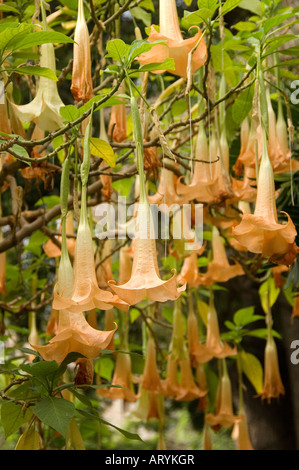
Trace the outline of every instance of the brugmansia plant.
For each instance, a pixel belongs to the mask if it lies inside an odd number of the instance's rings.
[[[299,360],[296,352],[299,279],[298,237],[299,217],[298,102],[295,87],[298,81],[298,6],[278,0],[116,0],[0,1],[0,442],[0,449],[33,450],[132,450],[295,449],[299,425],[294,415],[299,404],[295,376]]]

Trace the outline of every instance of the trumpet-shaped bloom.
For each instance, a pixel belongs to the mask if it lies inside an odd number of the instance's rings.
[[[106,348],[115,332],[115,329],[110,331],[101,331],[93,329],[87,322],[83,313],[81,312],[72,313],[67,310],[61,310],[59,313],[59,320],[56,334],[49,342],[49,344],[42,346],[31,344],[32,347],[40,353],[44,360],[48,361],[55,360],[59,365],[69,353],[74,352],[79,353],[88,358],[94,358],[98,356],[101,350]]]
[[[235,441],[236,445],[236,450],[254,450],[252,446],[251,440],[250,438],[246,416],[244,411],[240,412],[239,413],[240,421],[235,423],[234,426],[232,437]]]
[[[184,40],[181,33],[179,23],[175,0],[160,0],[159,11],[159,18],[160,32],[157,32],[154,26],[152,26],[148,41],[152,42],[160,40],[166,41],[166,44],[156,44],[150,51],[145,53],[138,57],[138,61],[143,65],[153,63],[160,63],[169,58],[174,58],[175,70],[169,70],[169,72],[182,77],[187,77],[188,58],[188,54],[197,46],[192,55],[192,74],[205,63],[207,55],[207,49],[200,29],[197,27],[198,31],[194,37]],[[166,70],[160,70],[153,73],[161,73]]]
[[[175,177],[174,173],[170,170],[166,168],[162,168],[160,175],[160,180],[156,194],[147,197],[150,204],[158,204],[156,205],[165,204],[166,206],[170,206],[173,204],[183,205],[186,201],[186,198],[179,196],[176,191],[175,184]]]
[[[52,257],[57,257],[61,256],[61,251],[59,247],[58,248],[50,238],[43,246],[43,249],[47,256],[51,258]],[[72,212],[69,212],[67,218],[66,225],[66,229],[67,235],[74,235],[73,217]],[[69,237],[68,239],[67,237],[67,245],[70,255],[74,256],[75,252],[76,239],[74,238]],[[57,239],[60,243],[61,241],[61,236],[57,237]],[[61,228],[60,226],[60,230],[61,232]]]
[[[207,332],[206,341],[205,345],[199,343],[196,354],[196,358],[198,362],[202,363],[210,361],[214,357],[220,358],[224,358],[228,356],[232,356],[237,354],[237,350],[236,347],[232,348],[224,341],[221,340],[220,335],[219,324],[217,314],[215,309],[214,302],[212,294],[211,293],[207,322]]]
[[[264,385],[261,394],[262,399],[267,399],[269,403],[272,398],[277,398],[281,395],[285,395],[285,390],[281,378],[279,368],[278,357],[276,345],[272,335],[268,335],[265,351],[265,359],[264,357],[265,366]]]
[[[133,389],[131,367],[131,358],[129,354],[121,353],[117,354],[115,369],[112,381],[112,385],[120,387],[112,387],[107,390],[102,388],[97,390],[98,395],[103,396],[107,398],[114,399],[122,399],[129,402],[136,402],[136,396]]]
[[[243,180],[232,178],[232,186],[235,198],[240,201],[249,202],[255,202],[257,193],[256,182],[255,183],[256,174],[255,169],[250,167],[245,167],[244,172],[244,176]]]
[[[293,222],[287,214],[288,220],[287,224],[279,224],[277,216],[273,170],[268,154],[265,136],[264,138],[264,145],[263,156],[259,170],[259,174],[257,196],[254,214],[244,213],[240,224],[232,228],[233,237],[243,246],[247,247],[248,251],[255,253],[260,253],[265,257],[275,257],[274,262],[285,264],[284,257],[294,251],[295,244],[294,241],[297,233]]]
[[[192,255],[187,256],[184,260],[180,273],[178,277],[179,282],[185,282],[191,287],[198,287],[200,283],[200,278],[197,261],[197,254],[195,253],[190,254]]]
[[[82,191],[81,213],[77,236],[75,254],[74,281],[74,286],[71,298],[64,298],[62,290],[55,288],[53,306],[56,310],[66,309],[73,313],[78,312],[87,311],[96,308],[103,310],[108,310],[115,306],[127,310],[128,306],[116,296],[109,291],[105,291],[99,288],[96,277],[94,256],[92,236],[87,217],[86,202],[86,195]]]
[[[77,102],[81,100],[85,103],[93,97],[93,90],[91,72],[91,59],[89,39],[89,33],[84,14],[83,0],[78,0],[78,16],[75,30],[74,39],[75,42],[73,48],[73,65],[72,74],[71,91],[74,97]]]
[[[169,280],[163,281],[160,276],[157,260],[156,245],[154,237],[152,217],[148,203],[145,201],[139,204],[136,223],[136,228],[132,272],[130,280],[126,283],[122,285],[116,285],[114,281],[109,281],[108,284],[120,298],[130,305],[134,305],[145,298],[160,302],[177,299],[186,286],[177,287],[176,273]]]
[[[181,362],[180,360],[181,381],[179,391],[176,396],[176,400],[181,401],[192,401],[196,399],[199,399],[203,397],[207,394],[207,390],[201,390],[196,384],[193,378],[191,365],[189,357]]]
[[[150,392],[161,393],[162,391],[162,386],[159,373],[157,368],[156,357],[156,349],[154,340],[152,336],[149,336],[147,346],[146,359],[143,376],[142,377],[142,383],[141,381],[142,388]]]
[[[171,355],[169,355],[167,362],[166,378],[162,381],[161,382],[163,390],[163,394],[168,397],[171,398],[175,398],[179,391],[178,372],[178,363],[176,359],[173,359]]]
[[[232,265],[229,264],[226,253],[224,245],[221,237],[217,228],[213,226],[213,238],[212,242],[213,256],[213,261],[209,263],[208,267],[207,272],[200,277],[200,283],[206,285],[212,285],[217,282],[225,282],[234,277],[239,276],[244,274],[243,268],[241,266],[237,261]]]
[[[108,134],[111,139],[116,142],[121,142],[125,140],[127,136],[127,127],[126,106],[124,102],[123,104],[119,104],[113,105],[111,109],[111,113],[108,130]],[[124,81],[120,86],[117,94],[124,94],[126,90]],[[119,100],[123,100],[120,97]]]
[[[231,383],[225,364],[224,369],[221,377],[219,387],[219,405],[214,415],[210,413],[205,416],[205,420],[213,429],[218,430],[221,426],[229,428],[237,422],[241,422],[241,418],[233,414],[232,395],[232,390]]]
[[[17,105],[13,103],[10,103],[18,118],[24,123],[34,121],[40,129],[44,130],[53,131],[63,126],[63,119],[58,110],[64,105],[58,93],[56,82],[46,77],[40,77],[37,92],[35,98],[30,103],[23,105]],[[50,68],[55,74],[56,70],[54,47],[53,44],[42,44],[41,49],[40,66]]]

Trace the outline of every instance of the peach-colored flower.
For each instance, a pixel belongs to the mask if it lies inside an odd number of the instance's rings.
[[[213,449],[212,444],[212,438],[210,425],[205,421],[203,431],[202,450],[211,450]]]
[[[101,252],[101,257],[98,249],[96,255],[96,265],[98,265],[96,268],[96,276],[98,284],[100,288],[104,288],[108,286],[108,281],[113,279],[112,266],[112,257],[110,256],[112,248],[110,239],[106,239],[104,245],[104,246]],[[101,258],[105,260],[100,264],[99,263]]]
[[[181,33],[179,23],[175,0],[160,0],[159,9],[159,18],[160,32],[157,32],[154,26],[151,27],[151,32],[148,41],[153,42],[159,40],[164,40],[168,44],[159,44],[154,46],[150,51],[145,53],[138,57],[138,60],[142,65],[150,63],[160,63],[169,57],[174,59],[175,65],[175,71],[169,70],[170,73],[187,78],[188,55],[195,47],[198,43],[197,49],[192,53],[192,71],[193,73],[205,63],[207,55],[207,50],[200,28],[194,37],[184,40]],[[166,70],[160,70],[153,73],[161,73]]]
[[[91,71],[91,59],[88,27],[85,18],[84,11],[83,0],[78,0],[78,14],[74,37],[73,54],[73,63],[72,74],[71,91],[74,97],[77,102],[82,100],[84,103],[90,100],[93,96],[93,91]]]
[[[132,273],[130,280],[126,283],[122,285],[116,285],[114,281],[109,281],[108,283],[118,296],[130,305],[134,305],[145,298],[160,302],[177,299],[186,286],[177,287],[176,273],[169,280],[163,281],[160,276],[157,259],[156,246],[154,236],[152,216],[148,203],[145,199],[144,201],[139,203],[137,216],[136,225]]]
[[[285,390],[280,375],[278,358],[277,349],[273,336],[269,333],[267,340],[265,350],[265,366],[264,385],[261,394],[262,399],[267,399],[268,402],[270,402],[272,398],[277,398],[281,395],[285,395]]]
[[[176,191],[175,184],[176,177],[172,171],[168,169],[163,167],[160,174],[160,179],[157,191],[155,195],[148,196],[148,200],[150,204],[155,204],[159,205],[164,204],[167,206],[171,206],[172,204],[176,204],[181,205],[187,202],[186,198],[179,196]]]
[[[207,394],[207,390],[201,390],[196,384],[193,378],[191,365],[189,357],[186,359],[179,362],[181,374],[181,381],[178,394],[176,396],[176,400],[181,401],[192,401],[203,397]]]
[[[231,382],[227,370],[226,366],[224,361],[223,366],[224,364],[222,375],[218,386],[219,388],[219,405],[218,409],[216,408],[215,414],[210,413],[205,416],[205,420],[213,429],[218,430],[221,426],[229,428],[237,422],[241,422],[241,418],[233,414],[232,395],[232,391]]]
[[[234,428],[232,433],[232,437],[234,440],[236,444],[236,450],[254,450],[252,446],[251,440],[250,438],[246,416],[244,411],[240,412],[239,413],[240,421],[234,424]]]
[[[101,388],[97,390],[98,395],[103,396],[107,398],[114,399],[122,399],[129,402],[136,402],[136,396],[133,389],[131,367],[131,358],[129,354],[121,353],[117,353],[116,363],[112,381],[112,385],[120,387],[112,387],[108,389]]]
[[[43,249],[46,255],[51,258],[53,257],[57,257],[61,256],[61,252],[60,248],[56,246],[50,238],[43,246]],[[73,218],[72,212],[69,212],[67,217],[66,224],[66,231],[67,235],[74,235],[74,231]],[[70,237],[68,238],[67,239],[67,245],[70,256],[74,256],[75,252],[76,239],[71,237]],[[61,236],[57,236],[57,240],[61,243]],[[59,231],[61,231],[61,227],[60,225]]]
[[[189,286],[190,287],[198,287],[200,283],[200,279],[197,261],[197,254],[195,253],[190,254],[192,255],[187,256],[184,260],[181,270],[178,276],[178,281],[181,282],[186,282]]]
[[[119,104],[111,106],[111,114],[110,118],[108,131],[108,135],[112,140],[116,142],[120,142],[124,141],[127,137],[127,127],[126,106],[124,102],[123,104]],[[119,88],[119,89],[116,95],[125,93],[125,82],[123,81]],[[124,100],[121,98],[117,98],[121,101]]]
[[[52,308],[49,319],[48,320],[46,331],[46,334],[50,335],[54,335],[57,333],[59,317],[59,311]]]
[[[255,179],[256,175],[255,169],[250,167],[244,167],[244,175],[243,180],[232,178],[232,186],[235,198],[240,201],[251,202],[255,202],[257,193],[256,183]]]
[[[119,286],[128,282],[131,276],[132,266],[130,253],[128,249],[124,247],[123,246],[120,250],[119,261],[119,276],[118,280]]]
[[[199,283],[206,285],[212,285],[218,282],[225,282],[237,276],[243,275],[244,273],[243,269],[239,263],[237,262],[231,265],[228,260],[223,242],[218,230],[214,225],[213,230],[212,246],[213,256],[213,261],[209,263],[208,268],[206,273],[200,276]]]
[[[106,331],[113,330],[114,328],[115,323],[114,322],[114,313],[113,309],[111,309],[105,311],[105,329]],[[111,341],[107,346],[106,349],[109,350],[115,350],[114,337],[113,338],[112,336]]]
[[[170,398],[175,398],[178,393],[180,385],[179,386],[178,377],[178,364],[177,360],[172,358],[171,354],[168,356],[167,363],[166,377],[165,379],[161,381],[162,386],[164,395]]]
[[[275,196],[275,191],[273,171],[271,163],[269,159],[266,143],[266,139],[264,136],[264,143],[263,156],[259,171],[257,197],[254,214],[244,213],[240,224],[232,228],[233,237],[242,245],[247,247],[248,251],[255,253],[260,253],[265,257],[277,256],[282,258],[290,252],[294,250],[295,245],[294,241],[297,233],[294,224],[287,214],[288,220],[287,224],[278,224]]]
[[[92,235],[88,222],[86,204],[86,195],[82,191],[81,210],[80,220],[77,235],[75,254],[74,273],[74,285],[71,298],[65,298],[62,291],[60,291],[55,286],[54,295],[53,308],[59,310],[66,309],[72,312],[78,312],[87,311],[91,309],[98,308],[102,310],[108,310],[116,306],[121,309],[128,310],[128,305],[110,292],[99,289],[96,277]]]
[[[146,359],[142,378],[141,383],[142,388],[150,392],[158,393],[162,393],[162,385],[159,373],[157,368],[156,357],[156,349],[155,342],[152,336],[149,336],[147,346]]]
[[[203,346],[200,342],[197,348],[196,358],[198,362],[202,363],[210,361],[214,357],[220,358],[224,358],[228,356],[233,356],[237,354],[237,350],[236,347],[232,348],[224,341],[221,340],[218,319],[214,304],[213,296],[211,292],[209,309],[207,321],[207,331],[206,342]]]
[[[40,353],[44,360],[48,361],[55,360],[59,365],[63,360],[70,352],[77,352],[88,358],[93,358],[97,357],[102,349],[106,349],[115,331],[115,329],[111,331],[101,331],[93,329],[87,322],[82,312],[73,313],[66,310],[61,310],[59,313],[59,321],[56,335],[49,341],[49,344],[42,346],[31,344],[32,347]]]
[[[187,322],[187,328],[188,348],[192,366],[196,366],[197,362],[197,353],[199,341],[199,336],[198,321],[194,312],[194,310],[192,304],[192,296],[189,302],[189,308]]]

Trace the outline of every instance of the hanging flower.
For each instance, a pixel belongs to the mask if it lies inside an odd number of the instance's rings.
[[[97,390],[98,395],[103,396],[107,398],[114,399],[122,399],[128,402],[136,402],[136,396],[133,389],[131,367],[131,358],[129,354],[121,353],[117,353],[116,363],[112,381],[112,385],[117,387],[112,387],[107,390],[103,388]]]
[[[255,202],[257,193],[256,183],[255,178],[256,180],[256,173],[254,168],[248,167],[244,167],[244,175],[243,180],[232,178],[232,186],[235,198],[240,201],[249,202]]]
[[[115,281],[109,281],[108,284],[119,297],[130,305],[136,304],[145,298],[160,302],[164,302],[168,300],[175,300],[185,288],[185,285],[177,287],[176,273],[168,280],[164,281],[160,278],[157,260],[156,245],[154,237],[153,224],[150,209],[146,201],[140,201],[137,215],[132,272],[130,280],[126,283],[122,285],[116,285]]]
[[[156,351],[155,342],[151,334],[148,339],[146,357],[145,365],[141,383],[142,388],[150,392],[161,393],[162,391],[162,386],[159,373],[157,368],[156,357]]]
[[[189,357],[181,362],[180,360],[181,381],[178,394],[176,396],[176,400],[181,401],[192,401],[196,399],[199,399],[203,397],[207,394],[207,390],[200,390],[193,379],[192,370]]]
[[[241,266],[237,261],[232,265],[229,264],[226,253],[224,245],[221,237],[217,228],[214,225],[213,230],[212,246],[213,254],[213,261],[209,263],[208,268],[206,273],[200,276],[200,283],[206,285],[212,285],[218,282],[226,282],[230,279],[244,274],[243,268]]]
[[[123,141],[127,138],[127,126],[126,107],[125,102],[121,104],[113,105],[111,109],[111,114],[109,124],[108,132],[108,136],[114,141],[119,143]],[[125,94],[126,91],[125,82],[123,81],[120,86],[116,95],[121,94]],[[124,100],[121,98],[117,98],[121,101]]]
[[[270,402],[272,398],[277,398],[281,395],[285,395],[285,390],[280,375],[278,357],[276,345],[272,334],[269,334],[267,340],[265,351],[265,368],[264,385],[261,394],[262,399],[267,399],[268,402]]]
[[[129,249],[123,247],[120,249],[119,260],[119,274],[118,283],[121,285],[126,283],[130,280],[132,267],[131,259],[131,255]]]
[[[187,256],[184,260],[180,273],[178,276],[178,281],[181,282],[186,282],[189,286],[190,287],[194,287],[194,288],[198,287],[200,283],[200,279],[197,261],[197,254],[195,253],[190,254],[192,255]]]
[[[213,449],[212,445],[212,441],[211,430],[210,425],[205,421],[203,430],[202,449],[203,450],[211,450]]]
[[[218,430],[221,426],[228,428],[232,426],[237,422],[241,421],[240,417],[234,415],[233,411],[232,398],[232,391],[231,382],[228,374],[226,364],[223,360],[223,370],[219,385],[219,407],[214,414],[209,413],[205,416],[205,420],[214,430]]]
[[[90,100],[93,96],[93,90],[91,72],[91,59],[89,39],[89,32],[85,18],[83,0],[78,0],[78,14],[74,37],[73,56],[73,65],[72,72],[71,91],[76,102],[82,101],[84,103]]]
[[[59,96],[56,82],[46,77],[40,77],[36,95],[34,99],[30,103],[23,105],[17,105],[11,102],[10,104],[19,119],[24,123],[34,121],[40,129],[50,131],[56,130],[63,126],[63,119],[58,110],[64,105]],[[42,44],[41,49],[40,66],[50,68],[55,74],[56,70],[54,47],[53,44]]]
[[[291,258],[294,259],[293,254],[296,255],[295,245],[294,241],[297,233],[293,223],[287,213],[288,220],[287,224],[278,224],[275,196],[275,191],[273,171],[271,163],[269,159],[266,143],[266,138],[264,135],[264,143],[263,156],[259,171],[257,197],[254,214],[244,213],[240,224],[232,228],[233,237],[250,251],[254,253],[260,253],[265,257],[271,257],[276,264],[283,264],[290,263],[290,260],[285,258],[288,254],[292,254]]]
[[[61,256],[61,251],[59,247],[58,248],[50,238],[43,246],[43,249],[46,255],[51,258],[57,257]],[[69,212],[67,217],[66,224],[66,229],[67,235],[74,235],[73,215],[72,212]],[[70,255],[74,257],[75,251],[76,239],[68,236],[67,241],[67,247]],[[61,243],[61,236],[57,236],[57,240]],[[60,225],[59,231],[61,231],[61,227]]]
[[[156,44],[150,51],[145,53],[138,57],[138,61],[143,65],[151,63],[160,63],[169,58],[173,58],[175,63],[175,70],[169,70],[172,74],[187,78],[188,54],[197,46],[196,50],[192,53],[192,74],[205,63],[207,55],[207,49],[200,29],[197,26],[198,31],[194,37],[184,40],[181,33],[179,23],[175,0],[160,0],[159,5],[159,18],[160,32],[157,32],[152,24],[150,35],[147,41],[152,42],[160,40],[166,41],[166,44]],[[153,73],[161,73],[166,70],[160,70]]]
[[[175,398],[179,391],[179,387],[180,387],[177,374],[178,374],[178,363],[176,359],[173,359],[171,354],[168,356],[167,363],[166,377],[165,379],[161,381],[163,392],[163,394],[169,398]]]
[[[176,191],[175,184],[175,180],[176,178],[173,171],[163,167],[160,174],[160,179],[157,191],[155,195],[148,196],[148,200],[150,204],[158,204],[156,205],[164,204],[167,206],[171,206],[172,204],[176,204],[181,205],[187,202],[185,198],[178,195]]]
[[[213,357],[222,358],[229,356],[233,356],[237,354],[237,350],[236,347],[232,348],[224,341],[221,340],[218,319],[217,314],[215,309],[213,296],[211,291],[210,298],[210,302],[207,321],[207,329],[206,342],[204,345],[200,343],[198,345],[196,354],[196,358],[198,362],[202,363],[210,361]]]
[[[236,444],[236,450],[254,450],[252,446],[252,445],[248,428],[248,425],[245,413],[245,411],[243,410],[239,412],[240,421],[234,424],[234,428],[232,433],[232,437],[234,440]]]

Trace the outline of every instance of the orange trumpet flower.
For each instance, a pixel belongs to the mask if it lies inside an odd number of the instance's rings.
[[[234,428],[232,433],[232,437],[234,440],[236,444],[236,450],[254,450],[252,446],[252,445],[248,428],[248,425],[245,413],[245,411],[243,410],[239,412],[240,421],[234,424]]]
[[[61,252],[60,248],[56,246],[50,238],[43,246],[43,249],[46,255],[51,258],[57,257],[61,256]],[[73,218],[72,212],[69,212],[67,217],[66,224],[66,229],[67,235],[74,235],[74,231]],[[75,252],[76,239],[74,238],[69,237],[68,239],[67,237],[67,247],[70,254],[70,255],[74,256]],[[60,243],[61,241],[61,236],[57,237],[57,239]],[[61,231],[61,225],[59,230]]]
[[[200,283],[206,285],[212,285],[217,282],[226,282],[230,279],[245,274],[241,265],[237,262],[230,266],[222,239],[218,230],[214,225],[213,230],[212,249],[213,253],[213,261],[209,263],[208,268],[206,273],[200,276]]]
[[[156,194],[147,197],[150,204],[165,204],[170,207],[172,204],[176,204],[181,205],[187,202],[185,198],[178,195],[176,191],[175,184],[176,177],[172,171],[168,169],[163,167],[160,174],[160,180]]]
[[[276,344],[272,334],[269,334],[267,340],[265,351],[265,368],[264,385],[261,394],[262,399],[267,399],[268,402],[270,402],[272,398],[277,398],[281,395],[285,395],[285,390],[280,375],[278,357]]]
[[[150,392],[158,393],[162,393],[162,385],[157,367],[156,358],[156,349],[155,342],[151,334],[148,339],[145,365],[141,383],[142,388]]]
[[[225,361],[223,361],[223,370],[221,378],[219,383],[218,390],[218,396],[219,400],[217,409],[214,415],[210,413],[205,416],[205,420],[213,429],[218,430],[221,426],[229,428],[237,422],[241,421],[240,417],[234,415],[233,411],[232,398],[232,391],[231,382],[228,373]]]
[[[199,343],[196,354],[196,358],[198,362],[202,363],[207,362],[214,357],[220,358],[224,358],[228,356],[233,356],[237,354],[237,347],[232,348],[224,341],[221,340],[218,319],[214,304],[213,295],[211,291],[210,298],[210,302],[208,315],[207,322],[207,332],[206,341],[205,345]]]
[[[111,399],[122,399],[128,402],[136,402],[136,396],[133,389],[131,367],[131,358],[129,354],[121,353],[117,354],[115,369],[112,381],[112,385],[118,386],[120,387],[112,387],[107,390],[102,388],[97,390],[97,394],[104,397]]]
[[[244,213],[240,224],[232,228],[233,237],[243,246],[253,253],[260,253],[265,257],[272,257],[273,262],[277,264],[289,264],[290,260],[288,254],[293,261],[296,251],[294,241],[297,233],[293,223],[287,213],[288,220],[287,224],[279,224],[277,215],[273,169],[268,154],[265,134],[263,141],[264,141],[263,155],[259,171],[257,197],[254,214]]]
[[[124,102],[123,104],[119,104],[111,106],[111,113],[109,125],[108,130],[108,136],[114,141],[119,143],[123,141],[127,138],[127,127],[126,106]],[[126,90],[125,83],[123,80],[115,97],[119,94],[125,94]],[[117,98],[121,101],[124,99]]]
[[[180,387],[177,374],[178,374],[178,363],[176,359],[173,359],[171,354],[169,354],[167,362],[166,379],[165,379],[161,381],[163,392],[164,395],[170,398],[175,398],[179,391],[179,387]]]
[[[72,74],[71,91],[76,102],[81,101],[84,103],[90,100],[93,96],[93,90],[91,72],[91,59],[88,27],[85,18],[84,11],[83,0],[78,0],[78,14],[74,37],[73,56],[73,63]]]
[[[136,304],[145,298],[160,302],[177,299],[186,286],[177,287],[176,273],[169,280],[163,281],[160,276],[157,260],[156,245],[154,237],[153,224],[151,212],[147,201],[144,199],[139,202],[137,215],[132,272],[130,280],[126,283],[122,285],[116,285],[115,281],[109,281],[108,284],[120,298],[130,305]]]
[[[187,359],[180,361],[181,381],[178,394],[176,396],[176,400],[181,401],[192,401],[196,399],[199,399],[203,397],[207,394],[207,390],[201,390],[196,384],[193,378],[191,365],[189,357]]]
[[[138,60],[142,65],[152,63],[160,63],[169,58],[173,58],[175,63],[175,70],[169,70],[172,74],[187,78],[188,55],[193,49],[192,60],[192,74],[205,63],[207,55],[207,51],[201,30],[197,27],[198,31],[194,37],[184,40],[181,33],[175,0],[160,0],[159,5],[159,18],[160,32],[157,32],[152,24],[150,35],[148,39],[149,42],[160,40],[166,41],[166,44],[156,44],[150,51],[145,53],[138,57]],[[166,70],[160,70],[153,73],[161,73]]]

